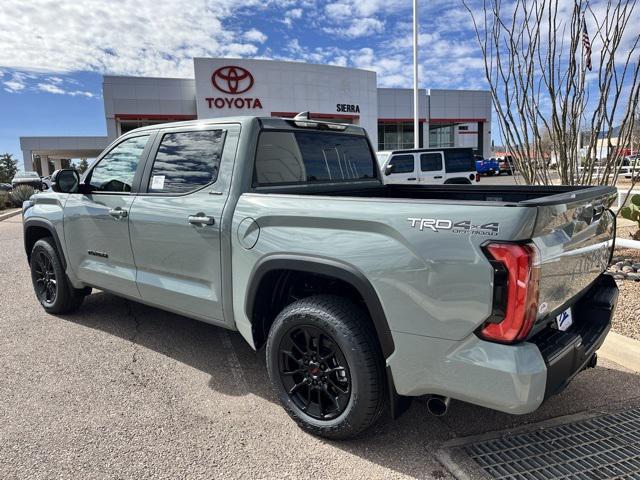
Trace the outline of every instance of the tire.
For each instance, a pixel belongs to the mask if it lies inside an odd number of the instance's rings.
[[[31,277],[36,297],[47,313],[55,314],[68,313],[77,309],[81,304],[85,296],[91,292],[91,288],[76,289],[72,287],[64,270],[52,237],[46,237],[37,241],[33,246],[30,258]]]
[[[318,295],[299,300],[287,306],[277,317],[271,327],[266,348],[267,367],[269,376],[281,403],[289,415],[305,430],[316,435],[333,439],[345,439],[355,437],[376,422],[383,410],[386,398],[386,386],[383,357],[378,342],[366,313],[349,299],[330,295]],[[309,356],[304,356],[304,348]]]

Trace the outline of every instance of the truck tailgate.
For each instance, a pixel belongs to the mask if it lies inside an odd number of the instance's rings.
[[[615,189],[592,189],[593,195],[584,195],[591,190],[586,188],[577,195],[571,195],[566,203],[540,205],[532,237],[533,242],[539,250],[539,271],[540,285],[537,321],[531,333],[532,335],[549,323],[555,320],[555,316],[563,312],[567,305],[587,289],[606,268],[610,259],[615,237],[615,217],[609,208],[615,198]]]

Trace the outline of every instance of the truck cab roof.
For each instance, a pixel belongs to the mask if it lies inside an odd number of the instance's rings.
[[[224,124],[234,123],[244,125],[248,124],[254,121],[258,121],[262,128],[266,129],[289,130],[287,129],[308,128],[335,131],[354,135],[367,135],[364,128],[356,125],[330,122],[297,116],[293,118],[274,117],[264,116],[230,116],[228,117],[222,117],[175,122],[150,125],[131,130],[128,134],[132,132],[152,131],[177,128],[190,127],[202,127],[207,125]]]

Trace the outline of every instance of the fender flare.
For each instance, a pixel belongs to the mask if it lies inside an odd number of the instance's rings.
[[[395,347],[387,319],[376,291],[363,273],[353,266],[337,261],[320,257],[311,256],[278,254],[265,257],[255,265],[247,283],[247,291],[245,303],[245,312],[249,320],[253,320],[253,309],[259,285],[266,274],[275,270],[288,270],[313,273],[336,278],[350,284],[357,290],[364,300],[368,309],[385,359],[389,358]]]
[[[41,218],[26,218],[23,223],[24,243],[25,251],[28,259],[30,259],[31,252],[28,247],[27,236],[27,232],[30,227],[39,227],[48,230],[55,243],[56,248],[59,254],[63,269],[66,270],[67,264],[61,242],[53,224],[49,220]]]

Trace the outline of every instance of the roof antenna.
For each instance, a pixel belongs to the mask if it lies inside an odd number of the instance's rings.
[[[309,111],[303,111],[305,112],[301,112],[294,117],[294,120],[308,120],[310,119],[310,115]]]

